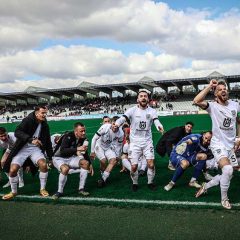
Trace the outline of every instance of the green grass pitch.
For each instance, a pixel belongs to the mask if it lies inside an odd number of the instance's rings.
[[[164,185],[171,179],[172,172],[167,169],[168,158],[160,158],[156,153],[156,176],[155,181],[158,186],[157,192],[151,192],[146,185],[147,180],[146,176],[139,179],[139,191],[134,193],[130,190],[131,182],[129,175],[119,173],[120,166],[116,167],[110,177],[108,187],[101,189],[97,188],[96,181],[100,176],[98,159],[94,163],[95,173],[94,177],[89,176],[86,185],[91,194],[90,198],[79,197],[77,193],[79,178],[78,174],[69,175],[65,190],[65,198],[56,202],[49,198],[43,199],[38,196],[39,186],[39,179],[28,174],[24,175],[25,187],[19,190],[19,197],[9,202],[0,201],[0,213],[2,221],[0,228],[0,239],[196,239],[236,239],[240,236],[238,220],[240,196],[239,191],[240,173],[234,173],[229,193],[230,198],[234,205],[233,210],[227,211],[220,207],[220,193],[219,186],[211,189],[208,195],[196,200],[194,194],[196,190],[188,187],[188,182],[191,178],[192,168],[187,170],[177,184],[176,188],[169,192],[163,190]],[[173,127],[182,125],[187,121],[193,121],[195,125],[193,131],[195,133],[211,129],[211,121],[208,115],[188,115],[190,116],[159,117],[166,130]],[[51,133],[62,132],[72,129],[74,121],[61,121],[57,122],[49,122]],[[80,120],[86,125],[88,138],[91,139],[93,135],[100,126],[100,119],[96,120]],[[47,188],[52,195],[57,189],[58,175],[56,170],[50,170]],[[2,190],[2,186],[6,181],[5,177],[0,184],[0,194],[8,193],[9,189]],[[154,143],[161,137],[153,126]],[[14,131],[16,124],[8,124],[4,126],[10,131]],[[227,226],[231,226],[231,231],[227,231]]]

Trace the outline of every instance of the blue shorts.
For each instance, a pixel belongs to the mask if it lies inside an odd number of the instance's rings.
[[[192,154],[194,155],[186,156],[180,155],[178,154],[174,151],[172,151],[170,156],[170,160],[172,164],[175,168],[179,166],[182,160],[187,160],[191,165],[195,166],[197,163],[196,157],[197,153]]]

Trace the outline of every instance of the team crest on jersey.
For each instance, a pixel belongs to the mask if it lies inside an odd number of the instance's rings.
[[[140,129],[145,129],[146,127],[146,122],[144,121],[140,121],[139,126]]]
[[[149,119],[150,119],[151,115],[150,114],[146,114],[146,118]]]
[[[233,117],[236,117],[236,111],[234,110],[231,111]]]
[[[223,122],[223,126],[226,127],[230,127],[231,122],[231,118],[225,118]]]
[[[197,137],[191,137],[192,140],[197,140]]]

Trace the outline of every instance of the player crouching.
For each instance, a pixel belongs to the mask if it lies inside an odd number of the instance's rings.
[[[85,127],[82,123],[78,122],[74,124],[74,131],[69,132],[62,136],[57,146],[56,145],[55,153],[53,159],[53,165],[60,171],[58,185],[58,190],[53,196],[54,200],[60,198],[63,194],[63,190],[65,185],[67,181],[67,177],[70,169],[80,169],[79,195],[80,194],[84,196],[88,196],[89,192],[85,191],[85,184],[89,170],[93,176],[93,171],[92,166],[90,163],[89,157],[87,153],[88,144],[88,140],[86,138],[86,132]]]

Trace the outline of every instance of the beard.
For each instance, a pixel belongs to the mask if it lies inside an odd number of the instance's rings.
[[[142,107],[146,107],[148,105],[148,101],[142,101],[138,103],[140,104],[139,105]]]

